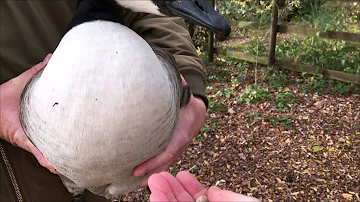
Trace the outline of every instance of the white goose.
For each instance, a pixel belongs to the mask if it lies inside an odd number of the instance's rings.
[[[83,193],[85,189],[112,200],[117,200],[123,195],[138,188],[140,179],[133,175],[133,170],[136,166],[160,152],[166,145],[173,134],[180,107],[186,105],[190,94],[189,87],[181,87],[181,80],[174,58],[163,50],[150,45],[130,29],[122,25],[122,6],[138,12],[146,12],[160,15],[179,16],[206,27],[219,34],[226,35],[230,34],[230,26],[210,5],[206,0],[141,0],[137,1],[123,0],[79,0],[77,9],[69,30],[58,45],[46,67],[30,80],[23,92],[20,108],[20,119],[25,133],[51,164],[61,173],[60,177],[69,192],[75,196]]]

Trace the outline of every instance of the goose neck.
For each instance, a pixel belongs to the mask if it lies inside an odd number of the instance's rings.
[[[69,30],[76,26],[86,22],[94,21],[98,20],[109,21],[117,23],[124,24],[123,17],[123,8],[117,4],[114,0],[78,0],[78,1],[75,13],[73,17],[68,26],[68,30]]]

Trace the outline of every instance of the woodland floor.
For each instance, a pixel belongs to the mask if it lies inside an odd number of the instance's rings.
[[[252,104],[247,104],[236,99],[244,90],[247,85],[254,83],[254,74],[250,67],[240,70],[234,65],[230,65],[218,60],[215,65],[208,67],[208,92],[211,102],[206,123],[203,129],[183,155],[170,169],[171,173],[176,173],[182,170],[189,170],[201,182],[207,187],[217,185],[222,188],[258,198],[264,201],[360,201],[360,97],[359,92],[352,93],[345,96],[335,93],[331,95],[324,93],[302,93],[300,89],[306,89],[308,84],[297,82],[304,77],[294,72],[277,72],[286,76],[281,86],[270,91],[273,98],[281,91],[290,92],[295,95],[293,103],[288,103],[288,110],[277,110],[277,103],[274,99],[262,100]],[[147,201],[149,194],[144,188],[124,196],[123,201]],[[216,93],[232,87],[232,91],[225,96]],[[266,86],[268,82],[260,74],[258,80]],[[234,78],[239,79],[234,84]],[[324,89],[329,92],[333,89]]]

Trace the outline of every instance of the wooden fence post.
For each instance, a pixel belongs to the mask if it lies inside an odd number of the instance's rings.
[[[275,51],[277,32],[278,14],[278,4],[279,0],[273,0],[272,4],[272,19],[270,31],[270,37],[269,58],[268,65],[274,65],[275,61]]]
[[[209,32],[208,47],[208,62],[213,62],[214,48],[214,33],[210,31]],[[217,0],[211,0],[212,4],[212,5],[215,9],[215,1]]]
[[[194,23],[190,23],[189,21],[189,33],[191,38],[193,38],[195,31],[195,24]]]
[[[214,49],[213,45],[214,41],[214,33],[210,31],[209,32],[208,48],[208,62],[213,62]]]

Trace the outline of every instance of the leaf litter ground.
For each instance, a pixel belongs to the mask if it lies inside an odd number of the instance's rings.
[[[174,174],[182,170],[189,170],[206,187],[216,185],[223,189],[229,190],[258,198],[265,201],[360,201],[360,98],[359,91],[343,96],[336,93],[332,95],[321,93],[301,93],[299,89],[305,89],[307,84],[296,82],[304,78],[299,74],[287,71],[278,74],[286,75],[285,84],[268,92],[273,97],[282,92],[287,92],[294,95],[293,102],[286,103],[288,109],[282,110],[277,109],[278,102],[270,99],[260,100],[249,105],[236,99],[244,91],[247,85],[254,83],[253,65],[246,68],[238,68],[234,65],[230,65],[218,60],[215,65],[209,65],[208,70],[209,77],[207,90],[211,103],[207,114],[208,118],[200,134],[195,138],[190,146],[178,161],[171,166],[170,172]],[[149,193],[146,189],[140,189],[123,197],[123,201],[148,201]],[[258,81],[263,83],[267,89],[268,82],[264,80],[259,72]],[[333,87],[328,87],[322,91],[330,92]],[[258,67],[259,69],[268,67]]]

